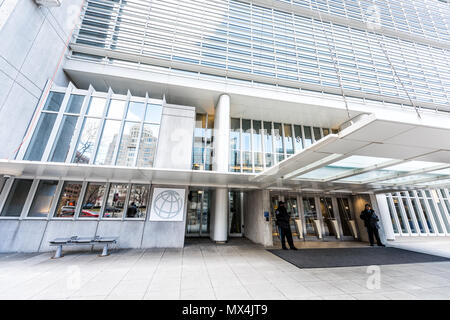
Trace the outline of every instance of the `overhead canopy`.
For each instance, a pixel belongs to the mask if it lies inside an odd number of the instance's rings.
[[[182,185],[214,187],[285,189],[348,192],[364,192],[368,191],[381,192],[429,187],[450,186],[450,128],[439,128],[406,124],[393,121],[381,120],[372,115],[367,115],[360,118],[351,125],[337,134],[330,134],[316,143],[258,174],[186,170],[179,170],[155,168],[139,168],[63,163],[35,162],[28,161],[0,160],[0,174],[32,178],[46,178],[72,180],[108,181]]]

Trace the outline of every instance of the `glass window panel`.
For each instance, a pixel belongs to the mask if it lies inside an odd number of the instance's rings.
[[[204,139],[206,124],[206,114],[196,114],[195,128],[194,132],[193,151],[193,170],[204,170],[204,161],[205,143]]]
[[[46,146],[57,116],[57,114],[49,113],[42,113],[39,120],[30,143],[24,156],[24,160],[36,161],[40,161],[44,152]]]
[[[63,93],[54,92],[50,92],[43,109],[44,110],[50,111],[54,111],[58,112],[60,109],[65,94]]]
[[[28,215],[30,217],[47,217],[50,211],[53,201],[54,201],[56,189],[58,184],[58,180],[40,180],[39,184],[30,209]]]
[[[263,170],[263,154],[260,152],[255,152],[254,155],[254,160],[255,172],[259,172]]]
[[[108,118],[121,119],[123,118],[126,101],[120,100],[111,100],[109,106],[107,116]]]
[[[284,140],[286,148],[286,153],[289,154],[293,154],[294,152],[294,145],[292,133],[292,126],[289,124],[284,124]]]
[[[428,228],[431,233],[435,233],[436,231],[433,226],[431,220],[432,222],[433,217],[431,213],[428,210],[426,206],[425,201],[423,198],[419,198],[419,202],[425,217],[427,221]],[[436,226],[437,224],[439,230],[441,230],[440,225],[438,220],[436,223]]]
[[[274,131],[273,133],[275,141],[275,152],[280,153],[284,153],[284,149],[282,135],[282,128],[280,123],[274,123]]]
[[[70,113],[80,113],[84,100],[85,96],[83,95],[75,95],[71,94],[65,112]]]
[[[438,214],[434,205],[432,199],[428,199],[428,203],[431,210],[432,214],[434,218],[434,220],[437,226],[438,230],[439,233],[443,233],[444,231],[439,219]]]
[[[312,136],[311,127],[307,126],[304,126],[305,143],[305,148],[311,145],[312,145],[313,141],[312,140]]]
[[[274,165],[273,154],[269,153],[266,153],[265,156],[265,164],[267,168],[272,166]]]
[[[126,122],[123,131],[116,164],[120,166],[133,166],[136,155],[137,141],[138,143],[140,129],[141,125],[140,123],[130,122]]]
[[[315,127],[313,128],[314,136],[315,141],[319,141],[321,139],[321,135],[320,128]]]
[[[247,151],[251,151],[251,121],[246,119],[242,119],[242,150]]]
[[[106,204],[103,216],[105,218],[122,218],[124,213],[126,197],[128,190],[128,184],[123,184],[111,183]]]
[[[446,228],[448,233],[450,233],[450,225],[446,218],[446,213],[443,206],[442,201],[442,200],[436,197],[436,203],[441,214],[442,219]]]
[[[252,166],[252,161],[251,152],[242,152],[242,166],[243,172],[251,172],[253,171]]]
[[[130,101],[128,109],[126,119],[129,120],[138,121],[142,121],[144,118],[145,108],[145,104],[140,102],[136,102]]]
[[[75,210],[79,199],[82,187],[82,183],[76,182],[69,182],[65,181],[58,202],[57,208],[55,212],[54,217],[74,217]]]
[[[12,186],[3,208],[0,216],[13,217],[18,217],[20,216],[27,197],[32,184],[33,180],[25,179],[15,179]]]
[[[113,164],[113,159],[115,148],[119,140],[119,134],[121,122],[116,120],[106,120],[105,122],[103,131],[101,136],[97,153],[94,163],[100,165],[109,165]]]
[[[285,159],[285,155],[283,154],[275,154],[275,156],[277,160],[277,162],[280,162],[284,160]]]
[[[231,118],[230,137],[230,148],[235,150],[239,150],[240,148],[240,119],[236,118]]]
[[[139,147],[137,162],[137,167],[153,167],[156,153],[160,126],[151,124],[144,124]]]
[[[323,135],[324,137],[330,134],[330,130],[326,128],[323,128]]]
[[[387,200],[391,221],[393,228],[394,233],[398,234],[399,233],[397,225],[395,221],[395,213],[393,208],[392,207],[391,203],[387,197]]]
[[[79,217],[84,218],[98,218],[101,211],[102,207],[103,200],[105,193],[106,184],[102,183],[95,183],[89,182],[86,191],[79,216]]]
[[[401,230],[404,233],[408,233],[406,226],[404,222],[403,217],[401,213],[400,205],[397,197],[393,197],[393,201],[395,210],[397,215],[398,220],[400,224]]]
[[[147,210],[149,194],[150,190],[150,185],[143,185],[133,184],[131,188],[130,196],[128,204],[126,218],[145,218]]]
[[[268,153],[272,153],[273,151],[273,144],[272,127],[271,122],[264,122],[263,124],[264,130],[263,128],[264,134],[264,142],[265,152]],[[266,164],[267,166],[267,161]]]
[[[106,103],[106,99],[105,98],[97,97],[91,97],[91,100],[88,109],[87,114],[90,116],[102,117],[103,115],[104,108]]]
[[[262,151],[262,139],[261,141],[262,133],[262,128],[261,121],[255,121],[254,119],[253,124],[253,151],[260,152]]]
[[[239,172],[241,171],[240,160],[240,151],[232,150],[231,149],[230,156],[230,171],[233,172]]]
[[[294,125],[295,140],[294,138],[295,148],[296,152],[298,152],[302,150],[303,148],[303,142],[302,137],[301,126],[299,125]]]
[[[162,112],[163,108],[162,105],[154,104],[147,104],[147,107],[145,117],[145,121],[157,124],[160,124],[161,120]]]
[[[407,203],[407,199],[403,197],[401,198],[403,206],[405,210],[406,216],[408,220],[408,223],[410,227],[412,233],[417,233],[412,217],[412,216]]]
[[[69,151],[70,146],[74,133],[78,118],[77,116],[73,116],[65,115],[63,119],[60,127],[50,154],[49,161],[54,162],[65,162],[67,156]]]
[[[97,136],[101,123],[101,119],[91,118],[85,118],[81,132],[74,154],[72,162],[77,163],[81,163],[88,164],[93,156],[95,144]]]
[[[421,233],[425,233],[426,231],[422,222],[422,220],[420,217],[420,213],[416,200],[413,195],[413,197],[410,198],[413,211],[413,212],[415,216]]]

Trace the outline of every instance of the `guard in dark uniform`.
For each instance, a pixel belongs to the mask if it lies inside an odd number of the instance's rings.
[[[362,211],[360,217],[364,222],[365,227],[367,228],[370,244],[370,246],[374,246],[374,236],[375,236],[377,243],[378,246],[385,246],[381,241],[379,236],[379,232],[378,231],[379,227],[378,223],[379,219],[369,204],[365,204],[365,210]]]
[[[278,207],[279,208],[275,211],[276,219],[276,223],[279,228],[280,234],[281,239],[282,249],[287,250],[285,242],[285,238],[287,238],[288,243],[291,250],[297,250],[297,249],[294,245],[291,231],[290,226],[290,216],[285,207],[283,201],[280,201]]]

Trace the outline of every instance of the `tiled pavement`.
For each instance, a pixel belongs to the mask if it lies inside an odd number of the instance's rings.
[[[450,299],[450,262],[445,262],[380,266],[380,283],[379,288],[370,289],[371,279],[366,267],[356,267],[313,269],[300,269],[288,263],[267,251],[262,247],[242,239],[235,239],[224,245],[216,245],[208,241],[193,242],[180,249],[119,250],[102,259],[92,252],[77,252],[69,253],[61,259],[50,259],[52,253],[32,254],[0,254],[0,299],[200,299],[417,299]]]

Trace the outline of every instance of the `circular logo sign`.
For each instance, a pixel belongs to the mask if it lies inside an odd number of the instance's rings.
[[[176,191],[170,190],[166,190],[157,195],[154,201],[154,212],[161,218],[165,219],[169,219],[174,217],[178,215],[181,210],[183,206],[183,202],[181,197]]]

